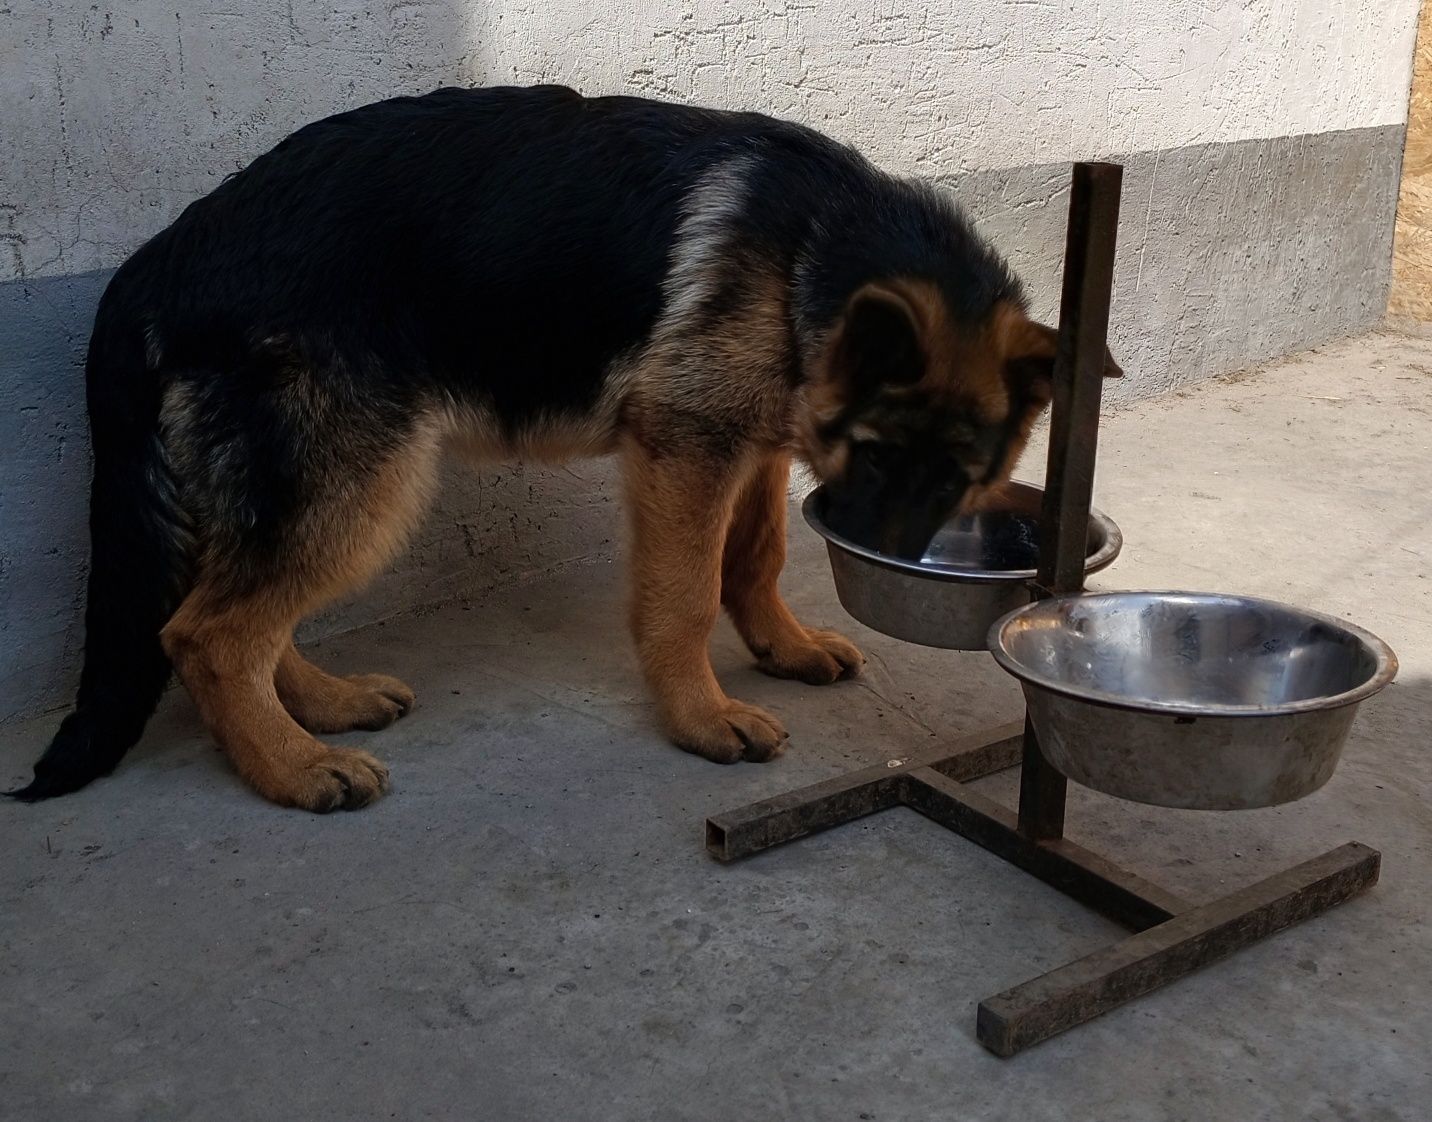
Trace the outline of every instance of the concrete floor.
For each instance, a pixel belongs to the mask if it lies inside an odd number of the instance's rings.
[[[1432,341],[1377,334],[1116,413],[1105,425],[1097,502],[1123,526],[1127,547],[1100,587],[1179,587],[1260,593],[1347,617],[1386,637],[1402,658],[1401,680],[1363,708],[1339,772],[1322,792],[1286,808],[1232,814],[1162,811],[1075,791],[1070,833],[1177,890],[1209,898],[1352,838],[1383,850],[1383,883],[1350,904],[1007,1062],[988,1056],[972,1038],[977,1001],[1116,938],[1116,928],[912,812],[896,810],[725,868],[702,852],[705,815],[1018,716],[1018,691],[984,655],[926,651],[875,635],[842,617],[817,539],[794,526],[789,596],[807,622],[843,626],[871,656],[865,679],[820,690],[762,678],[723,624],[714,658],[729,691],[780,711],[793,743],[779,763],[720,768],[666,747],[654,729],[623,625],[620,564],[579,568],[474,605],[456,605],[326,642],[316,657],[338,670],[392,670],[419,690],[419,709],[393,730],[350,738],[379,752],[393,768],[393,794],[364,812],[321,818],[273,808],[248,793],[201,734],[187,697],[175,692],[117,775],[65,800],[0,810],[0,1115],[20,1119],[699,1119],[1344,1120],[1425,1119],[1432,1083],[1432,585]],[[23,779],[54,718],[0,731],[0,783]],[[1007,776],[986,785],[1008,799]]]

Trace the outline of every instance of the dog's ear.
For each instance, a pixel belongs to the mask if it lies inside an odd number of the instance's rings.
[[[1056,329],[1029,319],[1018,312],[1004,316],[1000,324],[1005,356],[1006,376],[1011,383],[1027,387],[1046,397],[1051,393],[1055,358],[1058,345],[1058,333]],[[1120,378],[1124,373],[1106,346],[1103,376],[1107,378]]]
[[[889,287],[873,284],[864,287],[852,297],[843,314],[835,358],[836,374],[858,392],[870,392],[882,386],[912,385],[923,376],[927,362],[918,312],[904,296]]]

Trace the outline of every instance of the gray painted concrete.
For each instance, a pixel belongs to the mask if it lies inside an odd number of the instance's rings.
[[[1112,400],[1129,401],[1276,358],[1376,324],[1385,312],[1404,128],[1386,127],[1191,146],[1114,157],[1125,166],[1111,328],[1113,345],[1129,376],[1109,388]],[[1009,256],[1043,316],[1056,318],[1068,201],[1068,164],[980,172],[945,180],[966,204],[986,235]]]
[[[1401,145],[1401,126],[1189,148],[1128,155],[1113,331],[1128,377],[1110,393],[1128,401],[1367,327],[1383,314]],[[80,364],[92,314],[107,274],[0,283],[0,588],[0,722],[68,701],[77,674],[87,542],[84,527],[88,466]],[[609,554],[620,524],[611,502],[616,482],[607,464],[586,463],[558,472],[534,470],[454,473],[437,509],[409,554],[367,592],[329,611],[306,632],[317,637],[488,588],[572,561]],[[1015,261],[1041,313],[1054,314],[1063,246],[1068,168],[1060,165],[973,174],[950,182],[991,239]]]
[[[791,752],[773,765],[719,768],[665,747],[655,733],[622,624],[619,563],[578,566],[479,603],[365,629],[322,644],[314,657],[336,669],[396,671],[419,690],[419,709],[396,728],[361,738],[392,765],[395,791],[369,811],[323,819],[271,808],[247,792],[200,733],[187,698],[176,692],[120,773],[71,798],[35,807],[0,806],[0,1101],[6,1120],[480,1118],[486,1120],[928,1119],[1420,1121],[1432,1081],[1432,894],[1426,872],[1432,853],[1432,614],[1432,498],[1425,486],[1432,404],[1432,342],[1373,334],[1262,373],[1209,383],[1116,412],[1105,426],[1097,500],[1124,528],[1127,549],[1098,586],[1224,589],[1274,596],[1352,619],[1384,636],[1402,656],[1402,678],[1362,711],[1342,766],[1326,789],[1290,807],[1234,814],[1162,811],[1075,791],[1071,833],[1187,894],[1209,898],[1351,838],[1384,851],[1383,882],[1366,897],[1009,1062],[984,1055],[971,1036],[978,999],[1100,946],[1117,932],[1082,909],[907,811],[891,812],[727,868],[702,853],[704,815],[1017,716],[1019,694],[986,657],[924,650],[875,636],[841,617],[818,541],[797,526],[787,588],[806,621],[845,627],[872,657],[864,680],[819,690],[761,678],[724,625],[714,644],[718,670],[731,692],[778,709],[793,732]],[[51,720],[0,731],[0,784],[22,778]],[[1009,776],[986,786],[1009,799]]]

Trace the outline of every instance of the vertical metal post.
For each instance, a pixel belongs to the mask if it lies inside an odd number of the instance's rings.
[[[1050,441],[1041,523],[1040,557],[1035,594],[1042,597],[1080,591],[1083,586],[1113,272],[1122,174],[1120,164],[1078,163],[1073,168],[1060,315],[1058,348],[1055,362]],[[1018,818],[1018,831],[1034,841],[1062,837],[1068,780],[1043,758],[1032,725],[1026,716]]]

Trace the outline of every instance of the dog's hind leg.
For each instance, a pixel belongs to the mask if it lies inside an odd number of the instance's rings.
[[[758,660],[758,668],[774,676],[797,679],[810,684],[826,684],[858,673],[865,659],[853,643],[834,631],[804,628],[781,597],[777,582],[786,559],[788,456],[778,453],[762,460],[748,477],[739,494],[724,549],[721,578],[721,598],[744,641]]]
[[[410,711],[414,703],[414,692],[399,679],[379,674],[366,674],[337,677],[329,674],[304,658],[290,641],[280,655],[275,674],[276,691],[283,706],[304,729],[314,733],[339,733],[352,730],[375,730],[387,727]]]
[[[162,633],[164,645],[205,723],[242,777],[263,796],[277,803],[320,812],[360,807],[376,799],[387,787],[388,771],[377,759],[365,752],[327,748],[298,725],[281,704],[275,688],[275,671],[295,622],[294,603],[280,586],[233,598],[215,582],[203,582],[188,596]]]
[[[328,747],[317,740],[284,708],[284,695],[316,726],[335,727],[358,714],[352,691],[373,688],[332,678],[299,659],[291,644],[297,620],[367,579],[392,557],[425,507],[433,485],[437,441],[429,433],[410,436],[385,464],[367,469],[354,457],[341,470],[313,471],[299,510],[278,530],[270,525],[262,538],[242,535],[206,553],[194,586],[160,634],[164,647],[209,729],[245,780],[273,802],[318,811],[364,807],[387,788],[388,770],[367,752]],[[327,683],[338,683],[338,690],[309,689]],[[405,688],[391,691],[409,698]]]

